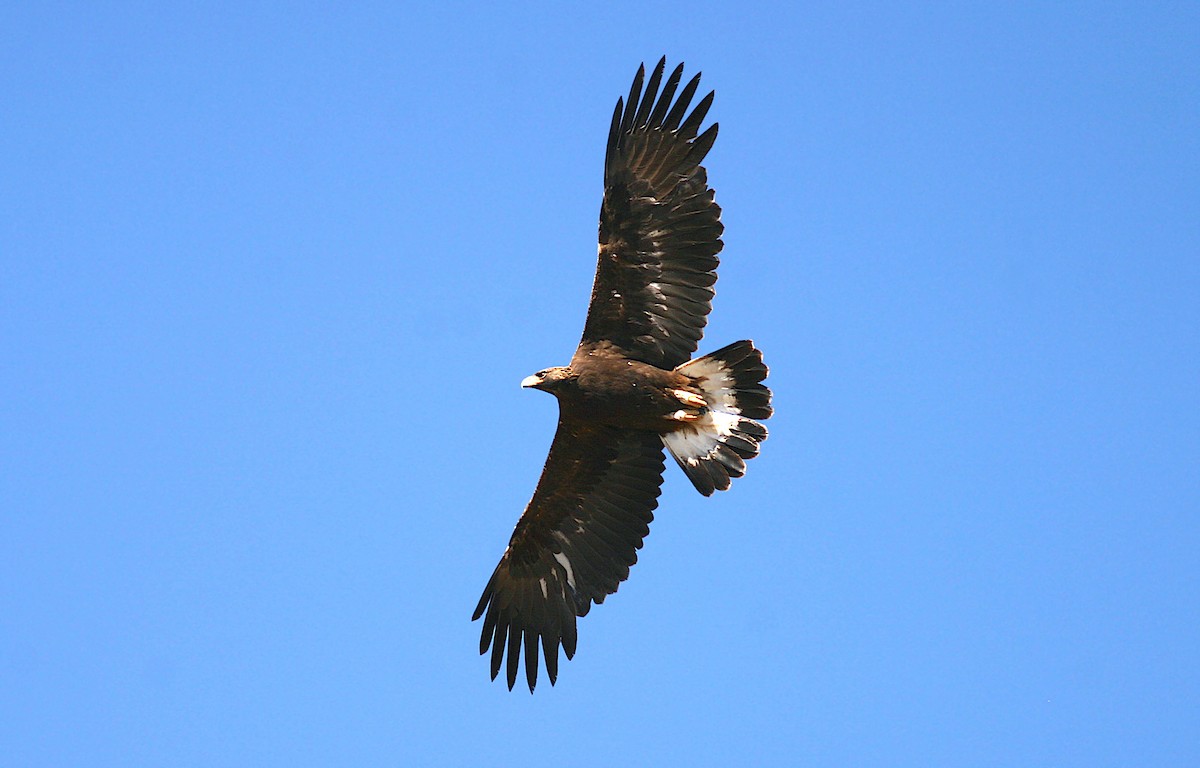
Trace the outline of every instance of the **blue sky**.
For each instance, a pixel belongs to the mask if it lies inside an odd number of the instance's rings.
[[[342,11],[311,4],[10,4],[0,11],[0,418],[0,744],[10,766],[453,765],[506,763],[875,766],[1181,766],[1200,758],[1200,55],[1200,12],[1188,4],[763,5],[612,3],[591,7],[368,4]],[[718,296],[702,351],[749,336],[765,351],[777,400],[770,441],[731,492],[705,500],[670,466],[657,518],[629,582],[580,623],[579,654],[533,696],[489,681],[470,613],[535,483],[554,429],[555,401],[516,386],[531,371],[566,362],[579,337],[593,270],[604,142],[612,107],[640,63],[665,55],[703,73],[722,132],[706,164],[727,224]]]

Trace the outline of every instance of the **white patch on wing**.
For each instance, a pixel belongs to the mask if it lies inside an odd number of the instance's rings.
[[[544,599],[548,598],[548,592],[546,579],[544,577],[539,579],[540,588]]]
[[[669,313],[669,302],[659,282],[649,282],[646,287],[654,300],[647,307],[652,318],[657,331],[664,339],[671,338],[672,331],[661,322]],[[660,259],[662,254],[656,254]]]
[[[572,566],[568,558],[562,553],[553,553],[554,558],[566,571],[568,584],[572,590],[576,590],[576,585],[574,579]]]

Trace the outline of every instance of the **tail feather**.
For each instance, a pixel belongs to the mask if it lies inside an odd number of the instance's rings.
[[[760,443],[767,438],[767,429],[755,419],[768,419],[772,413],[770,390],[762,382],[769,373],[752,341],[739,341],[710,354],[680,365],[676,370],[689,376],[708,404],[700,419],[682,424],[678,429],[661,435],[663,443],[700,493],[708,497],[716,490],[728,490],[732,478],[745,475],[745,461],[758,455]]]

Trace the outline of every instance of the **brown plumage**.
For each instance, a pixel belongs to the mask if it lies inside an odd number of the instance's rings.
[[[508,688],[514,687],[524,651],[526,680],[532,693],[537,681],[539,645],[552,685],[557,677],[559,646],[570,660],[576,649],[576,620],[616,590],[634,564],[656,507],[664,468],[664,444],[701,494],[728,489],[732,477],[741,477],[768,432],[757,420],[771,416],[770,391],[761,383],[768,373],[759,351],[746,340],[691,361],[710,312],[723,227],[701,163],[717,136],[717,123],[698,132],[714,96],[711,91],[688,113],[701,77],[697,74],[680,89],[682,63],[663,81],[665,57],[644,83],[644,68],[639,68],[626,101],[618,99],[609,134],[604,167],[605,192],[600,215],[598,264],[583,337],[568,366],[547,369],[527,378],[521,385],[554,393],[560,404],[559,424],[539,483],[480,599],[473,618],[484,618],[479,652],[491,652],[491,678],[505,665]]]

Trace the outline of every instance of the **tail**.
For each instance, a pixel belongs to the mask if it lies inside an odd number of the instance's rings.
[[[701,494],[709,496],[716,490],[728,490],[732,477],[742,477],[745,472],[745,460],[755,457],[759,451],[759,444],[768,437],[766,428],[754,419],[766,419],[772,415],[771,392],[762,382],[769,373],[760,353],[750,340],[734,343],[710,354],[680,365],[676,370],[690,377],[707,404],[699,419],[685,423],[678,429],[661,435],[663,443]]]

